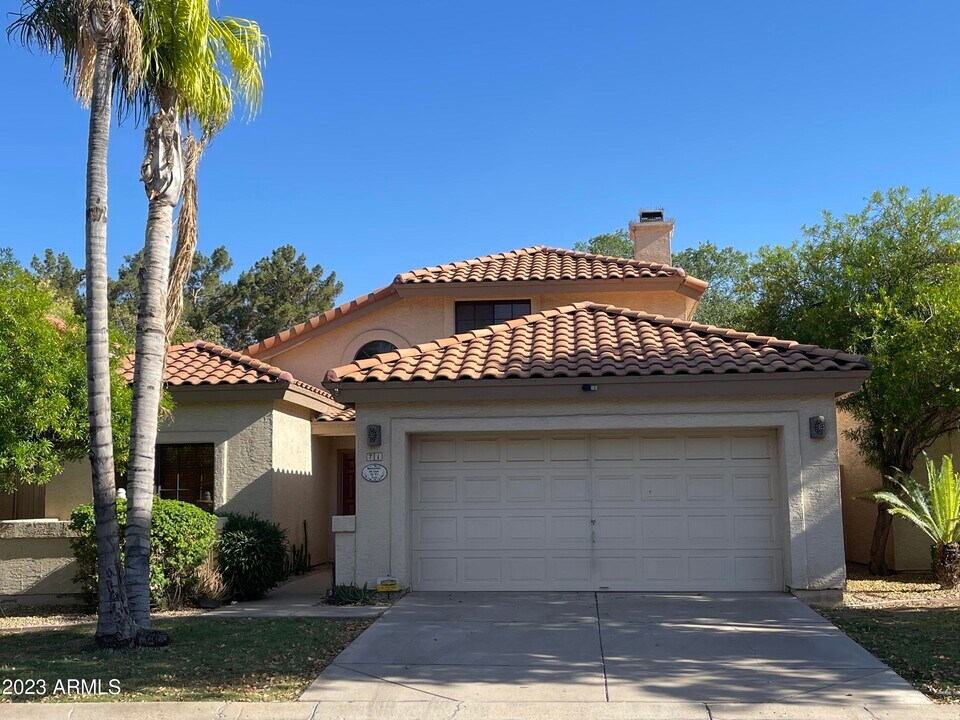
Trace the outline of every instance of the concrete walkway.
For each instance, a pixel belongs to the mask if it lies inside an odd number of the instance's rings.
[[[959,720],[960,707],[940,705],[794,705],[772,704],[753,705],[628,703],[617,702],[603,703],[562,702],[514,703],[492,702],[483,703],[438,701],[430,702],[230,703],[103,703],[0,705],[0,720],[173,720],[453,720],[625,720],[803,720]]]
[[[916,704],[931,708],[928,700],[899,676],[795,597],[771,593],[685,594],[548,593],[418,593],[405,597],[345,649],[303,694],[302,701],[341,702],[507,702],[678,703],[719,706],[729,703],[787,703],[865,705]]]
[[[390,606],[385,605],[371,606],[333,606],[324,604],[323,599],[331,584],[331,573],[327,570],[316,571],[282,585],[270,592],[264,600],[232,603],[210,611],[204,617],[227,618],[303,617],[338,619],[361,618],[377,618]]]

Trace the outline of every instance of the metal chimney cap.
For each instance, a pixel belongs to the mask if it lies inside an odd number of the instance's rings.
[[[656,209],[641,209],[639,212],[639,222],[664,222],[664,212],[663,208],[658,208]]]

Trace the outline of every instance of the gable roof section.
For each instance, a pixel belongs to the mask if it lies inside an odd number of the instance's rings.
[[[479,257],[473,259],[410,271],[397,275],[391,284],[343,304],[248,347],[245,351],[251,356],[268,353],[332,322],[368,306],[417,287],[461,283],[474,284],[488,282],[556,282],[586,280],[616,281],[647,280],[674,280],[698,299],[706,289],[708,283],[687,275],[683,269],[659,264],[543,246],[532,247]]]
[[[523,378],[593,378],[613,376],[710,375],[866,370],[871,367],[864,357],[779,339],[656,316],[632,310],[585,302],[537,313],[502,324],[384,354],[329,370],[324,383],[421,382]]]
[[[393,283],[400,284],[522,281],[605,280],[656,278],[687,278],[686,274],[682,269],[659,264],[543,246],[534,246],[478,258],[406,272],[397,276]]]
[[[323,389],[298,380],[288,372],[269,364],[215,344],[198,340],[188,343],[168,347],[164,382],[171,387],[192,386],[247,385],[284,384],[331,407],[330,411],[323,414],[322,419],[353,420],[344,415],[346,408],[335,400],[331,394]],[[133,355],[126,358],[120,370],[129,383],[133,381]]]

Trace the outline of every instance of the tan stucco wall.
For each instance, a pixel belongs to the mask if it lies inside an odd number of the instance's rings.
[[[51,480],[46,487],[45,508],[45,517],[63,520],[68,520],[73,509],[80,505],[92,502],[92,496],[91,477],[89,461],[85,460],[65,463],[63,471]]]
[[[858,495],[877,488],[882,484],[879,471],[865,463],[855,444],[842,433],[840,441],[840,457],[843,477],[844,533],[848,561],[867,563],[877,512],[876,504],[867,500],[858,499]],[[887,550],[887,562],[892,567],[905,571],[930,570],[930,541],[923,533],[909,523],[898,518],[894,522]],[[939,465],[942,455],[951,454],[960,462],[960,434],[953,434],[939,439],[926,453]],[[926,481],[926,470],[922,456],[917,460],[912,476],[920,481]],[[845,430],[853,426],[853,420],[845,413],[837,412],[840,429]]]
[[[240,398],[234,402],[178,402],[171,418],[161,424],[158,443],[213,443],[215,447],[215,512],[255,512],[286,527],[291,543],[303,542],[303,521],[307,522],[309,545],[312,561],[318,563],[333,559],[333,540],[329,520],[336,507],[336,457],[321,447],[352,446],[352,438],[313,438],[311,434],[312,411],[289,402],[260,399],[247,401]],[[21,547],[22,543],[0,538],[0,559],[5,574],[10,568],[11,578],[26,577],[35,570],[59,588],[62,567],[73,562],[69,543],[60,539],[31,540],[28,550]],[[89,463],[84,462],[69,463],[46,487],[45,517],[67,519],[73,507],[93,501]],[[10,559],[21,556],[34,570],[13,570]],[[0,578],[0,595],[8,591]]]
[[[68,604],[76,601],[77,586],[72,582],[77,569],[70,546],[70,539],[76,535],[64,522],[36,521],[0,521],[0,600],[11,599],[23,604]]]
[[[457,300],[504,299],[530,299],[532,313],[583,301],[590,301],[624,307],[670,317],[685,317],[692,306],[692,301],[673,291],[623,292],[599,292],[590,289],[590,284],[585,282],[580,288],[558,293],[535,295],[519,290],[513,293],[493,292],[482,297],[410,297],[385,302],[369,312],[361,311],[335,327],[324,331],[289,349],[274,353],[263,353],[258,357],[290,372],[300,380],[319,385],[328,369],[352,362],[357,351],[366,343],[375,340],[386,340],[400,347],[407,347],[455,334],[455,304]]]
[[[355,581],[373,583],[379,575],[395,575],[405,587],[410,583],[409,559],[408,454],[410,436],[426,433],[486,431],[687,429],[692,428],[775,428],[779,436],[781,471],[786,500],[784,573],[789,587],[800,589],[840,588],[845,580],[836,425],[828,422],[828,436],[822,440],[810,440],[807,417],[820,415],[834,417],[834,397],[818,396],[729,397],[704,399],[615,399],[572,401],[527,401],[450,403],[358,404],[357,428],[373,423],[382,425],[384,444],[379,450],[390,473],[384,482],[372,483],[358,480],[355,543]],[[358,459],[368,450],[363,435],[358,434]],[[346,568],[352,558],[342,558]]]
[[[328,560],[329,551],[326,536],[329,530],[329,516],[326,512],[325,492],[331,483],[331,478],[322,476],[315,454],[311,434],[310,422],[312,413],[306,409],[283,403],[278,405],[273,415],[273,480],[272,519],[286,529],[292,545],[304,542],[304,526],[305,522],[309,553],[314,564]]]

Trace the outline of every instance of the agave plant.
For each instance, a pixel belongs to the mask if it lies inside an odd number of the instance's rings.
[[[943,589],[955,589],[960,587],[960,473],[954,473],[952,456],[944,455],[939,470],[931,458],[926,458],[928,482],[926,487],[907,474],[889,478],[896,490],[881,489],[870,493],[866,497],[885,505],[891,515],[900,516],[908,520],[930,537],[934,544],[934,572]]]

